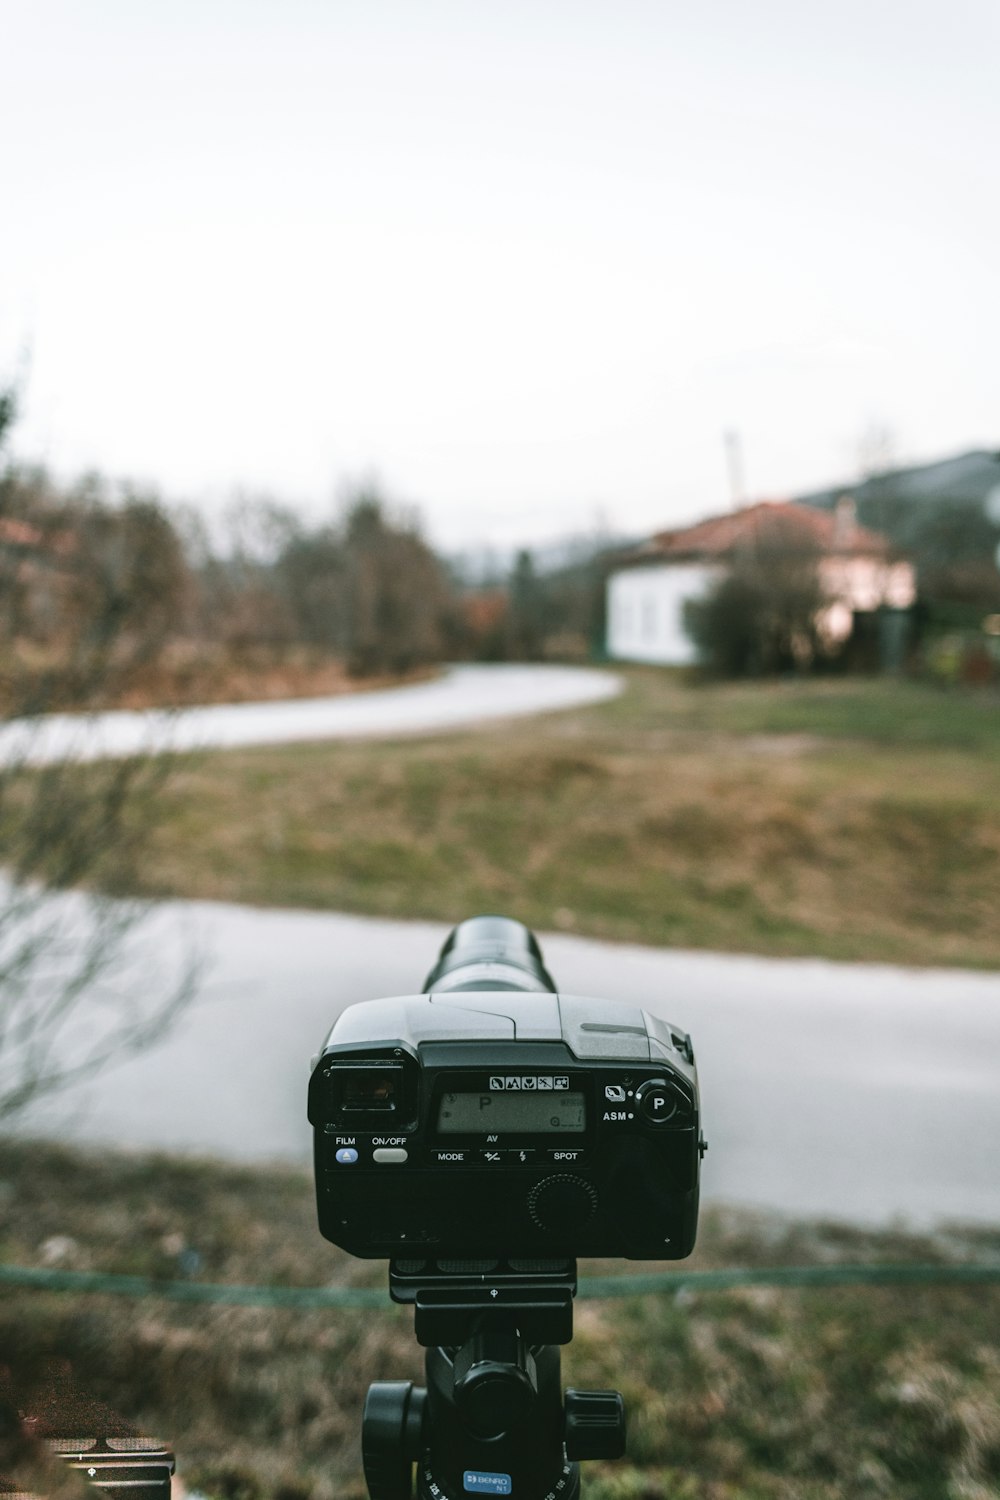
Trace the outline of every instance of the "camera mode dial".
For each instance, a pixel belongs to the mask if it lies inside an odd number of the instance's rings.
[[[537,1227],[548,1232],[576,1232],[589,1222],[596,1210],[598,1195],[593,1185],[585,1179],[569,1174],[561,1173],[545,1178],[534,1186],[528,1194],[527,1205],[530,1216]]]
[[[646,1081],[636,1090],[635,1099],[642,1118],[649,1123],[658,1124],[669,1120],[677,1110],[677,1099],[673,1090],[665,1079],[655,1078]]]

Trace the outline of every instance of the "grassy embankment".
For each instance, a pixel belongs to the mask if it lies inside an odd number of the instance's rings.
[[[154,708],[326,696],[376,690],[424,680],[439,674],[432,668],[421,668],[402,674],[387,674],[360,679],[349,674],[340,658],[318,648],[299,646],[236,649],[217,643],[172,640],[154,657],[130,668],[111,660],[96,682],[80,676],[72,661],[56,648],[0,646],[0,714]]]
[[[895,1500],[988,1500],[1000,1491],[1000,1286],[936,1288],[749,1289],[577,1303],[575,1341],[563,1352],[566,1384],[622,1387],[631,1412],[628,1462],[586,1465],[590,1500],[837,1500],[885,1496]],[[217,1500],[362,1500],[358,1430],[365,1388],[371,1379],[423,1378],[409,1311],[310,1311],[190,1306],[162,1301],[0,1289],[0,1350],[26,1387],[47,1356],[69,1359],[81,1388],[177,1448],[183,1478]],[[158,1158],[78,1156],[58,1149],[2,1144],[3,1261],[173,1278],[193,1250],[199,1255],[197,1278],[214,1282],[383,1285],[383,1265],[353,1261],[322,1241],[315,1228],[311,1182],[303,1173],[270,1169],[256,1171]],[[693,1266],[977,1260],[1000,1258],[1000,1232],[957,1231],[933,1240],[708,1213]],[[629,1273],[627,1264],[584,1263],[580,1271]]]
[[[895,681],[804,681],[692,687],[667,672],[635,670],[621,699],[603,705],[442,737],[360,745],[305,745],[221,753],[180,761],[169,788],[164,820],[143,867],[146,892],[451,921],[481,910],[506,911],[541,929],[560,928],[608,939],[787,955],[999,967],[1000,946],[1000,701],[993,697]]]

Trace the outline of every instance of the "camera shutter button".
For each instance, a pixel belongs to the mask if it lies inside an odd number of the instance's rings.
[[[541,1230],[571,1232],[581,1229],[592,1217],[597,1207],[597,1192],[591,1183],[582,1178],[568,1174],[557,1174],[544,1179],[533,1187],[527,1196],[527,1207],[533,1221]]]
[[[676,1110],[677,1104],[674,1092],[665,1079],[649,1079],[636,1090],[636,1103],[643,1118],[649,1123],[656,1124],[669,1120]]]

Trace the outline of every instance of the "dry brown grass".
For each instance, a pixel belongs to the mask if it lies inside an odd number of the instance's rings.
[[[251,648],[240,650],[200,643],[176,642],[167,646],[159,659],[150,665],[118,695],[101,706],[135,709],[173,704],[204,704],[279,700],[320,697],[375,690],[423,680],[436,675],[433,669],[420,669],[404,675],[382,674],[360,679],[350,676],[341,659],[319,650],[302,646],[275,649]]]
[[[119,671],[113,655],[100,681],[89,685],[83,705],[88,711],[149,708],[322,697],[379,689],[424,680],[437,674],[433,668],[422,669],[403,675],[382,674],[360,679],[350,676],[340,658],[307,646],[233,648],[222,643],[178,640],[167,643],[154,659],[130,665],[127,671]],[[0,712],[15,710],[24,698],[25,684],[49,677],[53,684],[49,700],[40,706],[50,711],[82,707],[78,700],[61,701],[60,692],[72,690],[74,678],[69,660],[53,649],[20,644],[13,656],[0,662]]]
[[[808,697],[761,687],[757,704],[741,689],[685,689],[672,679],[639,675],[620,704],[443,738],[394,744],[298,746],[218,754],[182,764],[172,785],[167,818],[153,844],[144,877],[148,892],[448,920],[498,906],[543,929],[555,926],[605,938],[694,947],[933,964],[1000,966],[1000,710],[951,704],[933,691],[905,688],[894,739],[884,700],[894,690],[872,683]]]
[[[1000,1488],[1000,1288],[995,1286],[780,1288],[749,1286],[739,1290],[655,1295],[577,1304],[574,1342],[564,1351],[564,1383],[623,1390],[630,1412],[629,1461],[588,1467],[587,1493],[594,1500],[820,1500],[887,1496],[894,1500],[987,1500]],[[423,1379],[408,1310],[359,1311],[189,1306],[159,1300],[0,1290],[0,1343],[5,1359],[27,1382],[53,1355],[67,1361],[88,1395],[111,1404],[144,1432],[173,1442],[185,1482],[223,1500],[362,1500],[358,1432],[365,1389],[375,1379]],[[382,1263],[355,1262],[322,1241],[315,1227],[311,1182],[304,1173],[125,1155],[86,1156],[55,1148],[0,1142],[3,1261],[177,1278],[194,1252],[198,1280],[291,1285],[385,1283]],[[955,1228],[932,1237],[871,1231],[717,1210],[704,1215],[693,1267],[990,1260],[1000,1259],[1000,1231]],[[649,1269],[617,1263],[582,1263],[581,1275]]]

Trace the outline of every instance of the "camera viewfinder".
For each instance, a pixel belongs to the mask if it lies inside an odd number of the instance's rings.
[[[342,1108],[346,1111],[392,1113],[397,1107],[402,1072],[398,1068],[355,1069],[347,1073],[343,1081]]]

